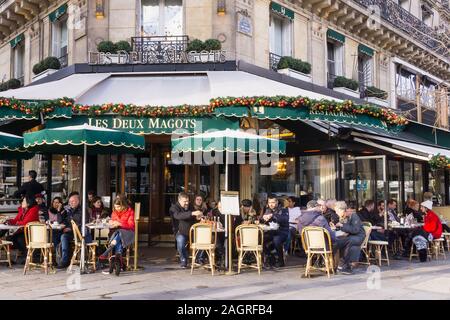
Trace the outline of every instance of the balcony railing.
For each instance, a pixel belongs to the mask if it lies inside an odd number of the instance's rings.
[[[186,34],[182,36],[152,36],[132,37],[132,45],[133,51],[137,52],[142,60],[143,63],[161,64],[170,63],[180,63],[182,60],[181,55],[185,53],[189,42],[189,38]]]
[[[424,45],[438,53],[444,55],[448,55],[448,49],[440,45],[439,40],[439,34],[432,28],[428,26],[419,19],[396,3],[390,0],[353,0],[353,1],[366,8],[375,6],[379,8],[381,17],[396,28],[400,29]]]
[[[278,68],[277,67],[279,62],[281,58],[281,56],[274,53],[269,53],[269,68],[275,71],[277,71]]]

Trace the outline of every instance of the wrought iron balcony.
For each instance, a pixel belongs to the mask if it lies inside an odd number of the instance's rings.
[[[281,56],[274,53],[269,53],[269,68],[275,71],[277,71],[277,67],[279,62],[281,58]]]
[[[447,48],[439,42],[440,35],[435,30],[424,23],[419,19],[396,3],[390,0],[352,0],[365,8],[374,7],[379,7],[381,18],[385,20],[394,27],[401,30],[429,48],[442,55],[448,56],[448,48]]]
[[[182,54],[185,54],[188,44],[190,38],[186,35],[181,36],[152,36],[132,37],[132,49],[139,54],[143,63],[161,64],[168,63],[180,63]]]

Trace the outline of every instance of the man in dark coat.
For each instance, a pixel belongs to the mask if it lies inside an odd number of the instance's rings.
[[[60,262],[56,268],[60,269],[66,268],[69,264],[69,257],[70,245],[73,239],[73,233],[71,221],[73,220],[80,230],[82,234],[82,209],[79,194],[75,193],[70,196],[68,201],[68,205],[64,209],[61,215],[58,216],[58,223],[63,226],[62,232],[60,240],[61,246],[61,257]],[[86,229],[85,236],[85,243],[87,244],[92,242],[91,234]],[[86,222],[90,221],[86,216]]]
[[[372,231],[370,236],[370,240],[381,241],[388,241],[384,233],[384,228],[383,230],[384,223],[384,219],[375,208],[375,202],[372,200],[366,200],[362,209],[357,213],[359,217],[362,222],[369,222],[372,226],[381,227],[381,229],[373,230]]]
[[[267,259],[268,265],[278,267],[284,267],[283,247],[283,243],[287,240],[289,231],[289,214],[287,209],[280,206],[278,200],[275,196],[268,196],[268,205],[263,215],[260,220],[261,223],[269,224],[271,222],[277,223],[280,227],[276,230],[272,230],[264,232],[264,252]],[[276,250],[278,260],[276,264],[271,254],[273,250]]]
[[[336,249],[340,251],[340,256],[343,262],[343,263],[338,266],[338,271],[344,274],[352,274],[352,268],[351,264],[359,261],[361,249],[361,245],[365,238],[365,231],[358,215],[352,210],[347,208],[345,202],[336,202],[336,211],[342,221],[334,225],[347,235],[338,238],[336,242]]]
[[[188,252],[186,246],[189,240],[189,234],[191,226],[203,215],[201,211],[195,211],[189,210],[189,196],[183,192],[178,195],[178,199],[177,203],[173,204],[169,210],[171,216],[178,221],[178,228],[176,236],[177,248],[180,256],[181,268],[187,268],[188,258]]]
[[[30,198],[34,198],[37,194],[41,194],[44,190],[43,186],[39,183],[36,180],[37,176],[37,172],[33,170],[29,170],[29,181],[23,184],[19,190],[14,193],[14,198],[18,198],[17,199],[25,197]]]

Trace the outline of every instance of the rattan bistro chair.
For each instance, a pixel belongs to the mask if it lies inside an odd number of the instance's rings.
[[[368,245],[371,232],[372,232],[372,227],[371,223],[367,222],[363,222],[363,227],[365,231],[365,237],[363,242],[361,245],[361,250],[363,253],[365,257],[367,262],[358,262],[361,264],[365,264],[370,265],[370,253]]]
[[[242,267],[243,259],[247,253],[252,253],[255,257],[256,261],[256,265],[246,265],[249,267],[256,268],[259,274],[261,273],[262,263],[262,259],[263,243],[264,233],[262,229],[256,225],[239,225],[235,230],[236,247],[239,255],[238,260],[238,272],[239,274]]]
[[[138,256],[138,244],[139,236],[138,234],[139,228],[138,228],[140,216],[141,203],[135,203],[134,217],[135,227],[134,231],[135,239],[133,244],[127,247],[126,254],[126,260],[127,270],[131,270],[136,271],[138,268],[138,262],[137,264]],[[131,268],[130,263],[130,259],[133,258],[133,268]]]
[[[46,224],[38,222],[31,222],[26,225],[24,230],[25,240],[26,245],[28,250],[25,264],[23,274],[25,275],[28,270],[33,266],[40,267],[44,269],[46,274],[48,274],[48,269],[52,267],[52,249],[53,245],[52,240],[52,228],[49,229]],[[43,258],[43,263],[33,262],[33,254],[35,250],[40,250],[41,254],[41,258]]]
[[[79,263],[81,258],[82,235],[76,223],[72,220],[71,222],[74,239],[75,244],[73,253],[69,267],[67,271],[71,272],[73,265]],[[98,245],[96,241],[91,243],[87,243],[85,244],[88,250],[87,253],[88,254],[87,265],[91,265],[94,271],[96,271],[96,251]]]
[[[331,237],[329,233],[326,229],[319,227],[313,227],[309,226],[302,229],[302,235],[301,233],[303,247],[307,255],[307,262],[305,272],[305,277],[308,277],[310,274],[310,270],[314,269],[326,272],[328,277],[330,277],[330,268],[334,275],[334,261],[333,257],[332,248]],[[325,268],[321,268],[312,266],[312,260],[314,256],[323,257],[325,264]]]
[[[212,224],[202,223],[196,223],[191,227],[189,235],[189,239],[190,247],[192,254],[191,270],[191,274],[193,274],[194,266],[197,265],[195,261],[198,253],[201,251],[205,251],[207,253],[209,260],[212,275],[214,275],[215,261],[215,253],[217,238],[217,232]]]

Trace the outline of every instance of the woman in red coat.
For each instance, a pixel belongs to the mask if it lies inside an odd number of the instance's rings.
[[[437,239],[441,238],[442,234],[442,226],[441,222],[439,218],[432,210],[432,201],[428,200],[421,203],[421,211],[425,214],[423,230],[428,233],[432,235],[433,239]]]
[[[110,237],[108,249],[98,258],[101,260],[107,260],[109,252],[113,251],[114,255],[109,258],[110,263],[109,270],[109,274],[113,273],[114,269],[117,276],[120,274],[121,269],[124,265],[122,257],[122,250],[134,243],[135,237],[134,228],[135,230],[134,211],[129,205],[127,199],[123,196],[116,198],[114,205],[114,209],[112,213],[111,219],[109,222],[110,228],[116,230]]]
[[[10,219],[5,222],[5,224],[23,227],[30,222],[39,221],[39,208],[34,197],[29,198],[24,198],[21,205],[18,209],[18,215],[14,219]],[[20,263],[24,262],[26,254],[26,248],[24,230],[22,227],[13,234],[7,237],[7,240],[12,241],[14,248],[18,249],[21,254],[21,260],[16,262]]]

